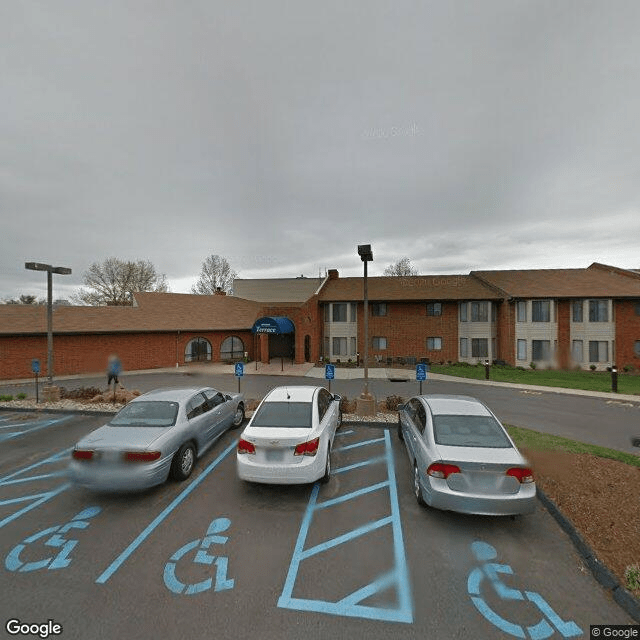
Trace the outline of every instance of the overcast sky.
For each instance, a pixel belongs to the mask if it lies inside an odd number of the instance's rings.
[[[586,267],[594,260],[632,269],[640,266],[640,2],[439,0],[242,1],[22,0],[0,4],[0,299],[27,293],[46,295],[46,275],[24,269],[25,260],[72,267],[72,276],[54,276],[54,297],[66,297],[79,287],[90,263],[112,257],[149,260],[167,277],[172,292],[188,292],[208,254],[224,255],[242,278],[316,276],[334,267],[344,276],[362,274],[356,245],[371,243],[375,257],[368,273],[380,276],[387,265],[407,255],[421,274],[466,273],[475,269]]]

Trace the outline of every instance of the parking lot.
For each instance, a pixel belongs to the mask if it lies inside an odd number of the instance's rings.
[[[155,637],[161,631],[168,637],[324,638],[357,635],[373,638],[406,638],[589,637],[589,624],[627,624],[632,622],[585,569],[568,538],[540,504],[533,515],[514,519],[464,516],[420,508],[411,493],[409,461],[393,429],[345,423],[337,433],[332,460],[332,478],[327,485],[285,486],[252,485],[236,479],[235,446],[240,431],[229,431],[198,463],[194,474],[184,483],[171,482],[140,494],[96,494],[71,486],[65,476],[66,461],[74,441],[103,422],[104,417],[69,414],[1,413],[0,434],[5,435],[0,456],[0,585],[3,595],[3,632],[9,637],[4,621],[60,624],[63,638]]]

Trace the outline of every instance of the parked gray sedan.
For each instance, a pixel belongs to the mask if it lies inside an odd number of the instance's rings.
[[[536,488],[532,471],[504,428],[492,412],[477,399],[465,396],[424,395],[413,398],[399,408],[398,435],[405,443],[413,471],[413,487],[417,502],[441,509],[473,514],[496,515],[512,515],[530,513],[535,509]]]
[[[170,475],[177,480],[184,480],[190,476],[196,460],[229,428],[240,426],[245,419],[244,394],[225,394],[209,387],[154,390],[138,397],[123,407],[108,423],[81,439],[74,447],[69,468],[70,478],[78,485],[97,490],[140,490],[165,482]]]

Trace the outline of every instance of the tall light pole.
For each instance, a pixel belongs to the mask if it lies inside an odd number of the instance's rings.
[[[25,268],[29,270],[42,271],[47,271],[47,377],[49,386],[52,386],[53,376],[53,343],[52,320],[52,273],[64,275],[68,275],[72,273],[71,268],[63,267],[54,267],[48,264],[33,262],[25,262]]]
[[[368,346],[369,342],[368,323],[368,293],[367,266],[368,262],[373,261],[373,255],[371,245],[358,245],[358,254],[364,264],[364,386],[362,395],[357,399],[358,413],[369,415],[375,413],[375,399],[369,394],[368,381]]]

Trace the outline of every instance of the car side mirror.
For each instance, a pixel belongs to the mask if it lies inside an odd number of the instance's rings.
[[[232,399],[230,395],[225,395],[224,397],[224,401],[230,401]]]
[[[633,446],[636,447],[640,447],[640,436],[638,437],[633,437],[631,441]]]
[[[405,404],[398,404],[397,407],[397,411],[401,411],[405,410],[406,406]]]
[[[334,394],[333,396],[333,400],[336,401],[341,401],[341,396],[337,394]]]

